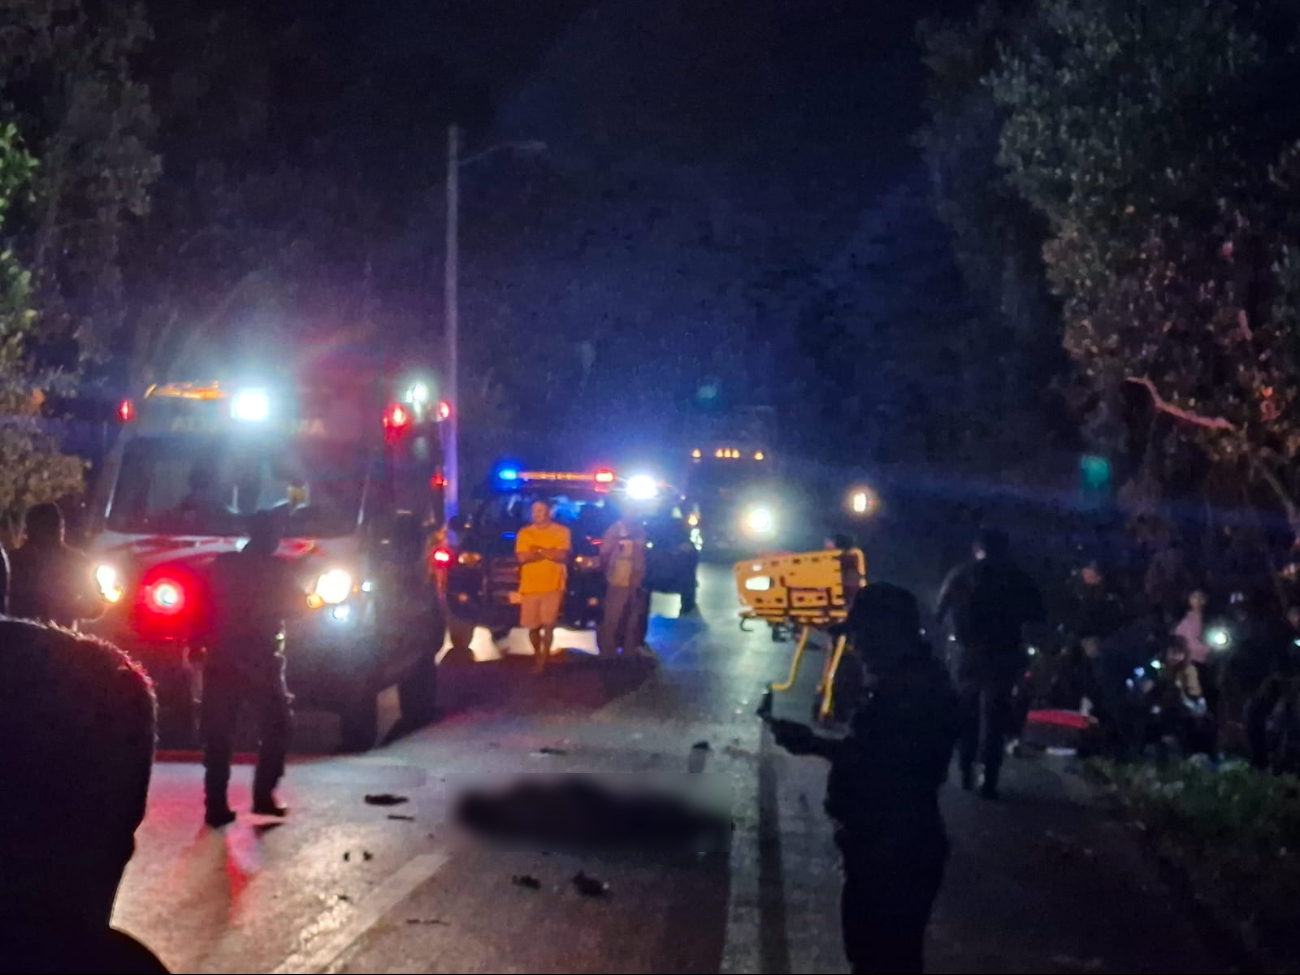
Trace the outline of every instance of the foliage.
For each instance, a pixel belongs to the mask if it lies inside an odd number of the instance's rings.
[[[985,81],[1024,26],[1026,15],[987,2],[970,21],[933,20],[923,23],[920,32],[928,75],[927,122],[917,137],[930,176],[937,211],[947,228],[972,310],[955,334],[972,388],[964,404],[970,425],[986,424],[984,435],[972,438],[994,468],[1026,459],[1043,447],[1073,440],[1073,430],[1062,406],[1064,359],[1060,349],[1059,310],[1048,286],[1041,250],[1049,228],[1011,183],[998,158],[1006,110],[998,104]]]
[[[40,163],[32,181],[32,199],[10,231],[33,275],[34,293],[40,305],[42,330],[32,343],[45,359],[69,368],[87,354],[102,354],[118,335],[125,317],[121,249],[133,222],[146,216],[160,163],[150,144],[155,129],[148,88],[136,78],[135,66],[151,34],[141,3],[104,3],[93,0],[15,0],[7,5],[0,50],[0,93]]]
[[[24,347],[38,320],[31,306],[32,274],[21,266],[11,249],[0,250],[0,533],[12,537],[22,513],[33,504],[56,499],[76,492],[81,486],[82,466],[78,460],[61,454],[52,438],[41,429],[40,416],[44,384],[31,367]],[[28,190],[37,164],[23,145],[16,126],[11,122],[0,123],[0,240],[4,239],[9,215]]]
[[[1300,400],[1292,380],[1300,363],[1296,183],[1300,176],[1300,112],[1284,92],[1300,66],[1296,23],[1281,3],[1223,0],[1041,0],[1024,43],[1009,49],[987,78],[1004,113],[1000,158],[1016,191],[1046,220],[1050,232],[1044,251],[1050,283],[1063,304],[1064,345],[1097,394],[1097,404],[1114,432],[1125,388],[1136,390],[1219,463],[1228,464],[1273,489],[1300,530],[1293,457],[1300,444]]]
[[[1241,935],[1247,945],[1269,956],[1277,971],[1294,971],[1300,962],[1293,935],[1300,916],[1300,784],[1295,778],[1264,775],[1244,766],[1217,770],[1202,764],[1188,763],[1166,767],[1103,765],[1099,770],[1113,785],[1124,812],[1145,829],[1160,853],[1185,874],[1198,898]]]

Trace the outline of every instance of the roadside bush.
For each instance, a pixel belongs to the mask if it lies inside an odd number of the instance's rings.
[[[1300,971],[1300,947],[1294,933],[1300,929],[1300,779],[1259,774],[1246,766],[1228,766],[1217,769],[1205,764],[1191,762],[1162,767],[1101,764],[1095,767],[1113,786],[1123,812],[1147,832],[1159,854],[1185,877],[1197,899],[1272,971]]]

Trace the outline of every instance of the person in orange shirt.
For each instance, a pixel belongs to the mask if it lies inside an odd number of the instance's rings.
[[[572,548],[570,530],[554,521],[550,505],[543,501],[536,501],[531,508],[532,523],[519,531],[516,540],[516,555],[520,564],[521,626],[528,629],[536,658],[536,668],[539,673],[544,671],[551,655],[554,634],[567,586],[568,561]]]

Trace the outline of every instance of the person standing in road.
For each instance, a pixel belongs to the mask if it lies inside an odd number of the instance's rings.
[[[598,636],[598,646],[602,657],[614,657],[621,651],[636,651],[641,649],[642,641],[641,619],[648,609],[648,595],[645,591],[647,533],[641,523],[622,515],[604,533],[601,548],[601,561],[607,583],[603,617]]]
[[[274,793],[284,773],[289,743],[292,699],[285,682],[285,628],[290,619],[307,609],[306,597],[287,564],[277,557],[282,527],[272,511],[260,511],[252,515],[249,540],[241,550],[218,556],[211,569],[209,614],[202,635],[207,654],[201,715],[201,729],[204,742],[206,821],[213,828],[224,827],[237,818],[226,797],[233,755],[233,738],[241,708],[246,705],[253,709],[260,739],[258,760],[253,781],[253,813],[283,818],[288,810],[278,803]]]
[[[568,528],[554,521],[550,504],[540,500],[533,503],[531,510],[532,523],[519,531],[516,540],[516,555],[520,564],[521,626],[528,630],[536,659],[536,670],[539,674],[545,670],[552,652],[555,627],[558,623],[567,586],[569,557],[572,549],[571,535]]]
[[[8,614],[14,617],[55,623],[70,629],[80,620],[91,620],[103,615],[104,604],[96,588],[92,563],[86,555],[66,544],[64,520],[60,508],[51,502],[33,506],[26,515],[26,540],[11,558]]]
[[[804,724],[769,719],[777,743],[797,755],[818,755],[831,761],[825,807],[835,826],[835,838],[843,858],[842,927],[845,949],[854,973],[923,973],[924,939],[950,850],[937,792],[946,780],[959,726],[958,699],[945,668],[922,637],[919,607],[914,594],[885,582],[860,590],[845,626],[867,670],[867,690],[844,739],[822,738]]]
[[[145,815],[154,754],[155,700],[150,679],[126,654],[107,643],[37,622],[0,619],[0,784],[0,972],[68,972],[149,975],[168,971],[147,947],[111,925],[114,902],[124,871],[135,850],[134,835]]]
[[[986,798],[996,800],[1008,733],[1014,730],[1013,692],[1027,664],[1025,630],[1028,625],[1044,622],[1045,610],[1042,594],[1029,577],[1011,562],[1009,538],[1001,531],[983,531],[974,548],[975,560],[947,584],[937,612],[941,619],[951,612],[959,653],[957,672],[962,708],[960,755],[963,789],[975,790],[977,759],[982,759],[984,778],[980,793]]]

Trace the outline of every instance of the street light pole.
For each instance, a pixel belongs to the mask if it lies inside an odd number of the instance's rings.
[[[500,151],[535,153],[546,151],[546,144],[538,141],[501,143],[482,150],[466,158],[461,158],[461,130],[457,124],[448,126],[448,148],[446,184],[446,229],[444,279],[445,322],[447,362],[446,399],[451,406],[451,413],[445,422],[447,434],[444,441],[445,505],[448,518],[457,514],[459,499],[459,420],[461,404],[459,398],[459,315],[458,292],[459,236],[459,177],[461,169]]]
[[[454,124],[448,127],[448,153],[446,187],[446,232],[444,278],[445,324],[447,360],[446,400],[451,404],[451,413],[446,422],[448,433],[445,446],[446,507],[448,518],[458,513],[459,489],[459,333],[458,283],[460,127]]]

